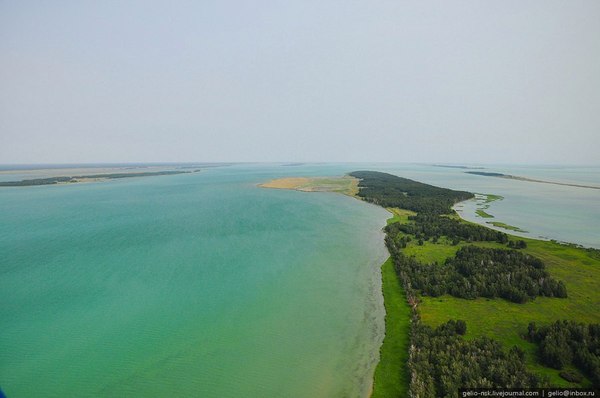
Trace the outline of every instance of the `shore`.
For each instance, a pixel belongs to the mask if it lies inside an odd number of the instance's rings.
[[[264,188],[281,189],[294,190],[306,192],[335,192],[344,194],[355,197],[358,192],[358,179],[347,175],[340,177],[290,177],[275,179],[258,185]]]
[[[508,179],[529,182],[548,184],[573,187],[592,189],[600,189],[600,187],[598,186],[580,184],[570,183],[566,183],[551,181],[542,180],[525,177],[506,174],[500,173],[488,172],[484,172],[468,171],[464,173],[482,176]]]
[[[366,398],[372,398],[394,396],[403,396],[408,390],[408,384],[404,380],[407,376],[406,364],[395,362],[394,358],[401,357],[403,352],[408,353],[409,319],[410,310],[406,301],[405,294],[395,275],[392,261],[389,256],[386,261],[378,267],[381,280],[381,286],[380,290],[384,309],[384,317],[383,340],[378,350],[379,358],[374,368],[371,376]],[[257,185],[262,188],[293,190],[305,192],[336,192],[361,200],[357,195],[359,179],[347,175],[342,177],[291,177],[275,179]],[[391,209],[386,209],[392,214],[392,218],[388,219],[388,223],[400,217],[405,217],[408,213],[398,213]]]
[[[521,338],[523,330],[527,330],[527,323],[533,320],[542,324],[561,318],[594,323],[598,321],[597,307],[599,298],[593,287],[594,276],[590,279],[585,276],[597,275],[599,262],[597,251],[537,239],[525,238],[527,245],[521,252],[533,255],[543,260],[551,274],[567,284],[570,296],[557,302],[555,298],[539,297],[525,304],[515,304],[499,298],[467,300],[446,295],[439,297],[419,296],[418,312],[424,324],[434,327],[451,319],[462,319],[468,324],[467,335],[469,339],[485,336],[497,339],[506,349],[515,345],[525,352],[525,362],[528,370],[549,379],[551,383],[564,387],[573,386],[559,376],[559,371],[542,365],[537,358],[535,345]],[[370,397],[405,396],[409,386],[409,377],[407,368],[410,323],[410,307],[402,290],[392,262],[388,259],[381,267],[385,314],[385,334],[383,343],[380,348],[380,359],[375,370]],[[435,262],[442,263],[457,252],[460,248],[470,244],[490,248],[505,248],[503,244],[495,242],[461,242],[457,245],[444,240],[417,244],[414,240],[404,249],[408,256],[414,256],[420,261],[427,263]],[[394,215],[388,222],[406,223],[411,212],[399,209],[387,209]],[[305,190],[310,178],[294,181],[282,182],[279,188]],[[500,196],[479,194],[481,203],[487,210],[490,202],[504,199]],[[517,235],[508,234],[510,241],[517,241]],[[510,225],[502,224],[503,229],[512,229]],[[489,223],[480,225],[490,228]]]
[[[510,232],[523,234],[519,236],[532,238],[529,232],[517,226],[510,225],[499,221],[482,221],[485,220],[495,219],[495,216],[487,212],[490,207],[490,203],[505,199],[502,196],[490,194],[482,194],[476,193],[475,198],[456,203],[452,208],[463,221],[475,223],[486,227],[504,232],[510,231]],[[467,203],[475,203],[474,213],[476,216],[476,220],[470,220],[464,217],[465,205]],[[545,239],[541,236],[537,238]]]
[[[200,171],[199,169],[195,170],[191,170],[169,169],[171,170],[149,171],[140,172],[136,170],[130,170],[122,171],[117,169],[118,173],[108,173],[84,175],[67,175],[28,179],[23,179],[19,181],[0,181],[0,187],[21,187],[30,186],[53,185],[67,185],[77,183],[82,183],[101,182],[116,179],[170,175],[185,174],[195,173]]]
[[[408,359],[408,348],[410,337],[410,308],[403,288],[396,276],[392,259],[390,256],[381,267],[382,283],[382,289],[385,311],[385,334],[383,342],[380,348],[380,359],[376,367],[373,379],[373,384],[369,397],[374,398],[399,397],[407,396],[409,383],[408,376],[408,370],[406,366]]]

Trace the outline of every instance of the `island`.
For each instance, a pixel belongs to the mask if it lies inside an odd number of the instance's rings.
[[[436,167],[448,168],[463,169],[484,169],[484,167],[476,166],[472,166],[454,165],[434,164],[431,166]]]
[[[372,397],[456,397],[459,388],[474,387],[534,388],[539,387],[599,387],[600,381],[600,293],[595,282],[600,279],[600,250],[580,247],[576,245],[518,237],[461,219],[452,207],[460,202],[475,197],[472,193],[441,188],[385,173],[358,170],[347,175],[357,180],[358,190],[353,197],[387,208],[392,215],[384,229],[390,257],[381,267],[384,297],[386,334],[380,350],[380,360],[375,371]],[[318,179],[307,178],[286,184],[281,179],[278,188],[305,190],[311,185],[318,186]],[[331,184],[321,189],[334,191]],[[277,185],[276,180],[262,186]],[[490,195],[489,201],[501,199]]]
[[[145,177],[171,175],[196,173],[200,171],[199,168],[191,171],[185,170],[172,170],[164,171],[142,172],[125,172],[117,173],[97,174],[74,176],[60,176],[44,178],[28,179],[17,181],[12,181],[0,182],[0,187],[16,187],[35,186],[46,185],[67,184],[89,182],[93,182],[106,181],[116,179],[139,177]]]
[[[534,179],[506,174],[494,172],[467,171],[464,173],[475,175],[508,179],[517,180],[527,182],[541,183],[566,186],[583,188],[594,189],[600,189],[599,186],[588,185],[569,183],[565,183]]]

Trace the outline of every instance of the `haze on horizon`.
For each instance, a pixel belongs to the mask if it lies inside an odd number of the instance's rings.
[[[0,2],[0,164],[25,163],[297,161],[383,161],[387,162],[599,164],[600,142],[600,1],[431,1],[419,2],[391,1],[219,1],[43,2],[38,1]]]

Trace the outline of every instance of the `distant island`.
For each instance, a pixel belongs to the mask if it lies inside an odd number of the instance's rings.
[[[448,165],[434,164],[431,166],[436,167],[448,168],[465,169],[484,169],[484,167],[475,166],[471,166],[453,165]]]
[[[295,167],[304,165],[306,163],[300,163],[296,162],[294,163],[290,163],[282,164],[282,166],[289,167]]]
[[[87,182],[94,182],[115,179],[138,177],[145,177],[167,175],[185,174],[194,173],[200,171],[198,168],[192,171],[175,170],[167,171],[145,172],[117,173],[107,174],[99,174],[75,176],[60,176],[44,178],[29,179],[18,181],[12,181],[0,182],[0,187],[14,187],[35,186],[46,185],[65,184]]]
[[[556,185],[576,187],[594,189],[600,189],[600,187],[588,185],[578,184],[564,183],[549,181],[533,179],[525,177],[510,175],[501,173],[493,172],[466,171],[465,173],[470,174],[491,177],[495,177],[522,181],[531,182],[550,184]]]

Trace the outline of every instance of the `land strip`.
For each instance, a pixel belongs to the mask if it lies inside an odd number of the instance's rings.
[[[485,222],[488,224],[493,225],[497,227],[512,231],[524,233],[528,233],[528,231],[526,231],[520,228],[515,226],[509,225],[505,223],[497,221],[491,221],[489,222]]]
[[[391,185],[383,173],[358,172],[350,174],[361,179],[358,198],[389,207],[393,217],[388,220],[386,231],[398,231],[394,239],[405,246],[400,250],[405,256],[421,263],[442,267],[463,248],[473,247],[504,252],[518,246],[517,253],[533,256],[543,262],[550,277],[566,286],[568,293],[566,298],[539,296],[518,303],[499,297],[462,298],[449,294],[429,295],[405,285],[411,282],[403,277],[398,264],[387,262],[382,266],[383,291],[386,309],[386,337],[380,350],[381,360],[376,368],[372,396],[377,397],[407,396],[407,391],[420,388],[443,388],[444,381],[435,378],[423,384],[424,369],[408,353],[408,348],[402,348],[403,341],[418,351],[422,336],[432,333],[429,339],[452,338],[453,344],[462,344],[468,351],[474,347],[488,349],[490,344],[500,343],[501,351],[488,351],[507,364],[518,362],[521,369],[514,374],[524,376],[521,386],[589,387],[593,384],[591,377],[571,365],[567,366],[566,373],[577,375],[578,382],[564,378],[565,370],[551,368],[541,360],[540,346],[527,338],[528,325],[533,322],[544,327],[558,320],[567,320],[590,324],[600,323],[600,291],[595,287],[600,277],[600,251],[571,245],[512,236],[461,219],[449,208],[455,203],[469,198],[469,193],[441,189],[405,179],[394,178]],[[412,341],[407,340],[410,333],[398,325],[409,323],[413,334]],[[453,337],[443,337],[445,333],[454,333],[454,327],[460,335]],[[408,302],[415,303],[412,322]],[[489,195],[485,203],[500,198]],[[440,218],[432,217],[432,211],[441,213]],[[465,366],[460,361],[447,366]],[[472,364],[475,369],[480,365],[477,360]],[[398,251],[392,248],[392,260]],[[398,300],[398,295],[405,295],[404,300]],[[392,235],[387,234],[388,247]],[[500,386],[507,381],[496,381]]]
[[[464,173],[470,174],[484,176],[501,178],[508,179],[530,182],[549,184],[575,187],[593,189],[600,189],[600,187],[596,186],[579,184],[557,182],[542,180],[535,179],[524,177],[500,173],[490,172],[467,171]]]
[[[14,187],[35,186],[46,185],[67,184],[89,182],[95,182],[126,178],[158,176],[169,175],[186,174],[198,172],[199,170],[188,171],[178,170],[173,170],[169,171],[143,172],[125,172],[117,173],[97,174],[74,176],[60,176],[44,178],[30,179],[15,181],[0,182],[0,187]]]
[[[388,259],[381,267],[382,279],[382,288],[386,312],[385,321],[385,337],[380,348],[380,359],[375,371],[371,398],[401,397],[408,396],[408,383],[409,379],[407,366],[410,329],[410,310],[403,287],[396,276],[392,259]]]
[[[340,177],[290,177],[274,179],[258,185],[264,188],[283,189],[294,190],[306,192],[333,192],[342,193],[351,196],[355,196],[358,192],[358,179],[350,176],[344,176]]]
[[[416,312],[418,321],[411,327],[421,331],[423,327],[448,327],[448,323],[458,319],[466,323],[464,341],[482,345],[482,338],[492,338],[503,346],[506,351],[515,347],[523,353],[523,362],[529,372],[544,386],[579,387],[588,387],[592,385],[591,376],[582,374],[570,364],[566,369],[567,373],[575,373],[579,381],[570,381],[561,376],[565,372],[548,366],[540,359],[539,346],[526,338],[529,323],[534,322],[539,325],[549,325],[558,320],[567,320],[592,324],[600,323],[600,294],[594,286],[600,278],[600,251],[549,241],[542,241],[507,235],[508,241],[481,241],[477,239],[451,239],[443,234],[430,237],[425,223],[420,227],[418,215],[409,217],[395,216],[386,230],[403,232],[394,237],[395,241],[405,246],[400,250],[406,258],[413,258],[423,264],[434,264],[438,267],[446,267],[445,262],[455,257],[457,252],[465,247],[476,247],[506,251],[508,247],[523,247],[517,251],[541,260],[550,276],[564,283],[569,294],[567,298],[537,297],[522,304],[499,298],[479,297],[467,299],[447,294],[437,296],[424,294],[417,289],[415,298],[418,304]],[[374,202],[380,200],[372,187],[381,186],[381,175],[374,176],[375,183],[369,186],[369,175],[365,173],[365,178],[361,183],[361,189],[367,189],[363,195]],[[470,225],[485,228],[458,218],[455,213],[441,217],[456,220],[461,225]],[[411,370],[416,382],[420,381],[418,367]],[[394,224],[414,226],[390,229]],[[387,317],[395,307],[386,307]],[[439,388],[442,381],[430,380]],[[411,343],[419,351],[418,340]],[[411,201],[405,201],[412,206],[419,206]],[[374,395],[380,384],[375,383]],[[403,213],[403,209],[397,209],[394,213]],[[399,251],[393,248],[389,251],[393,254]],[[425,221],[431,222],[432,218],[425,217]],[[393,236],[388,234],[388,243]],[[405,200],[404,194],[398,200]],[[392,200],[387,195],[385,200]]]

